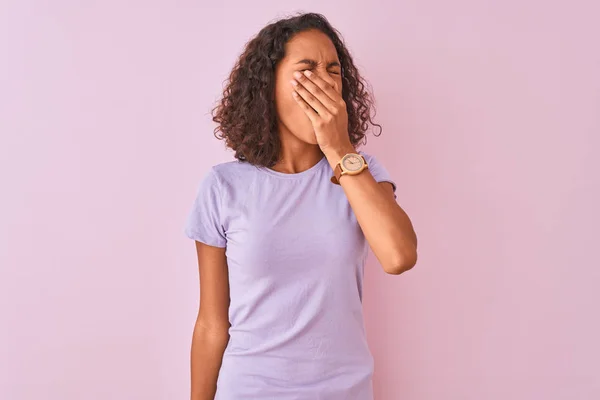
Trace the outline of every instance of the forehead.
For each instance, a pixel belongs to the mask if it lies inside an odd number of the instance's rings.
[[[305,31],[298,33],[287,42],[285,48],[286,55],[283,61],[290,62],[295,62],[306,58],[313,59],[318,62],[323,62],[328,63],[334,61],[339,61],[335,47],[329,37],[320,31],[314,30]]]

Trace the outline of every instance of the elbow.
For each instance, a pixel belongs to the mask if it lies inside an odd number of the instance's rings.
[[[384,266],[384,271],[391,275],[399,275],[411,269],[416,265],[417,261],[417,253],[415,249],[408,252],[401,254],[393,259],[393,261]]]
[[[209,342],[217,345],[220,344],[226,345],[229,340],[229,330],[230,324],[228,321],[218,320],[208,320],[205,318],[198,317],[193,332],[193,338],[198,339],[203,342]]]

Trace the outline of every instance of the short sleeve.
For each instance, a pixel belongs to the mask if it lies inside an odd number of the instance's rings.
[[[395,182],[392,178],[388,170],[379,162],[375,156],[369,154],[359,150],[359,154],[363,155],[367,162],[369,170],[377,182],[388,182],[392,184],[394,193],[394,198],[397,198],[396,193],[397,186]]]
[[[226,247],[226,241],[225,231],[222,224],[221,196],[219,180],[213,168],[211,168],[201,181],[197,190],[195,199],[186,220],[184,231],[187,237],[206,244],[217,247]]]

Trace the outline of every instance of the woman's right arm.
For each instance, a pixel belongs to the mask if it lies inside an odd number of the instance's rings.
[[[228,317],[229,301],[229,289],[228,270],[225,253],[225,248],[211,246],[195,241],[199,268],[200,288],[200,301],[199,310],[193,333],[191,349],[191,400],[214,400],[217,380],[222,361],[223,354],[229,340],[228,330],[230,326]]]

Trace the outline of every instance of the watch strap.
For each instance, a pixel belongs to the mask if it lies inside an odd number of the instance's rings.
[[[334,169],[334,173],[332,177],[331,176],[331,181],[335,184],[336,184],[340,185],[339,180],[342,174],[341,162],[338,162],[338,163]]]

